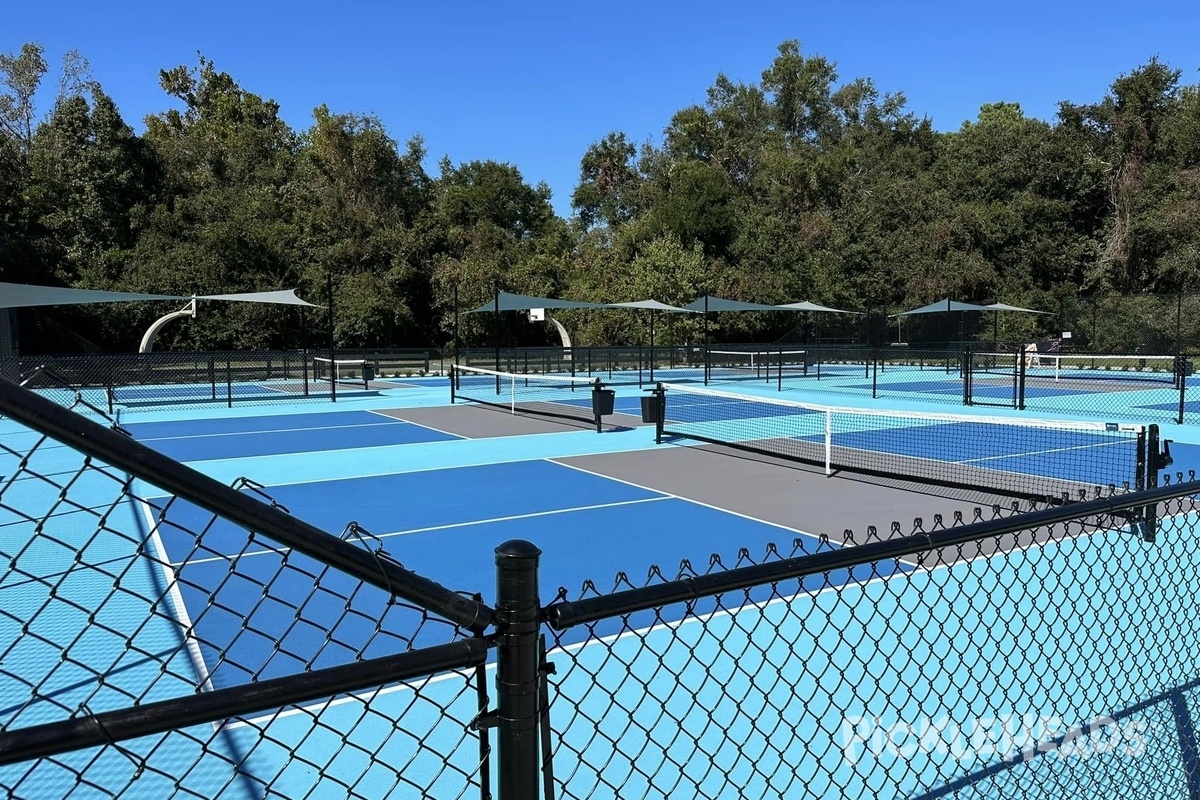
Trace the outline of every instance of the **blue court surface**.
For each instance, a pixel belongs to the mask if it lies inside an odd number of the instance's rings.
[[[436,470],[268,488],[269,495],[296,516],[329,531],[339,532],[351,518],[408,567],[451,588],[483,590],[487,602],[495,581],[494,546],[511,538],[528,538],[543,549],[541,580],[547,594],[562,586],[574,593],[588,580],[607,580],[624,571],[636,580],[654,564],[677,565],[684,558],[703,565],[711,553],[730,553],[730,542],[762,553],[769,542],[789,543],[799,537],[806,552],[831,547],[812,536],[552,462],[539,460]],[[208,663],[217,665],[208,676],[216,687],[294,672],[316,654],[316,667],[339,663],[361,648],[374,655],[395,651],[399,643],[377,629],[370,615],[387,605],[381,590],[355,589],[355,582],[336,572],[324,573],[318,564],[223,522],[210,526],[211,515],[180,501],[165,506],[162,498],[150,502],[166,559],[179,569],[184,607],[176,611],[194,625]],[[393,606],[381,630],[411,631],[413,612]],[[428,642],[418,635],[415,646],[441,643],[445,631],[427,627]],[[302,606],[305,614],[298,625],[293,610]],[[206,531],[199,543],[190,531]],[[846,580],[847,575],[830,575],[830,581]],[[353,597],[350,614],[344,598]],[[864,568],[861,580],[874,574]],[[826,583],[816,577],[813,588]]]
[[[180,461],[195,461],[359,448],[453,440],[461,437],[369,411],[340,412],[254,417],[221,418],[164,422],[131,423],[125,426],[134,437],[155,449]]]

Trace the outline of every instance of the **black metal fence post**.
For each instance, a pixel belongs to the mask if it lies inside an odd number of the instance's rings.
[[[510,540],[494,549],[497,572],[496,639],[497,644],[498,774],[499,800],[529,800],[537,797],[539,782],[539,750],[540,608],[538,584],[538,564],[541,551],[533,544],[520,540]]]
[[[966,347],[963,352],[962,361],[963,406],[970,406],[972,403],[972,354],[970,348]]]
[[[873,350],[870,355],[868,370],[871,374],[872,382],[872,398],[878,398],[878,376],[879,362],[881,357],[878,351]]]

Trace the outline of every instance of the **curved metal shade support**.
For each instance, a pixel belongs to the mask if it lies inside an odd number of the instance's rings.
[[[174,319],[185,317],[195,318],[197,306],[196,299],[194,296],[184,309],[166,314],[155,321],[146,331],[139,346],[139,353],[151,353],[157,336],[163,327]]]

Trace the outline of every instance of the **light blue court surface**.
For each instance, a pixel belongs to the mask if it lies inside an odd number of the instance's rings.
[[[138,440],[163,453],[181,461],[198,461],[346,449],[357,449],[392,445],[453,440],[461,437],[369,411],[350,411],[329,413],[204,419],[169,422],[132,423],[125,426]]]

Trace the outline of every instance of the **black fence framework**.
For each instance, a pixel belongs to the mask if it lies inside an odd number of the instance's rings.
[[[781,391],[825,392],[873,399],[888,398],[961,405],[1007,407],[1022,410],[1078,414],[1100,419],[1118,418],[1183,423],[1200,422],[1200,413],[1192,408],[1189,382],[1199,357],[1191,354],[1096,354],[1096,370],[1090,375],[1055,375],[1039,365],[1057,357],[1086,361],[1090,354],[1079,352],[1032,353],[1022,343],[955,343],[949,347],[720,344],[707,349],[701,346],[532,348],[480,349],[467,349],[458,354],[462,364],[492,369],[498,361],[502,371],[520,374],[556,374],[599,378],[608,386],[652,387],[657,381],[757,381]],[[736,361],[736,353],[753,353],[761,357],[757,369]]]
[[[0,380],[0,507],[8,600],[37,598],[37,603],[1,603],[0,785],[13,795],[167,797],[297,795],[565,798],[624,796],[880,797],[1061,796],[1086,784],[1109,796],[1200,796],[1194,707],[1200,702],[1200,512],[1196,476],[1167,475],[1158,489],[1016,514],[1001,508],[866,532],[738,555],[736,561],[651,568],[643,583],[623,573],[607,591],[591,581],[578,590],[539,588],[537,546],[517,541],[497,546],[495,604],[445,588],[402,567],[369,533],[352,524],[338,537],[296,520],[253,483],[225,486],[132,441],[94,408],[83,415]],[[252,588],[230,571],[218,582],[197,581],[183,562],[223,555],[215,541],[235,528],[245,531],[241,553],[276,559]],[[959,737],[899,756],[877,734],[945,717]],[[210,638],[207,616],[230,613],[229,594],[251,590],[264,597],[230,643]],[[296,632],[323,595],[337,610],[307,647]],[[175,592],[191,592],[195,614],[181,639],[156,635],[180,623],[169,607]],[[976,725],[1003,717],[1034,722],[973,745]],[[46,677],[64,663],[80,672],[69,694],[53,693]],[[148,686],[126,677],[138,668],[125,660],[160,663]],[[304,737],[283,737],[283,718],[303,720]],[[349,631],[365,623],[372,629],[371,654]],[[198,647],[214,667],[198,677],[192,655]],[[156,531],[175,545],[173,556],[149,545]],[[126,509],[145,515],[147,528],[120,521]],[[286,582],[311,584],[311,594],[297,601]],[[72,583],[82,570],[94,580],[84,595]],[[94,635],[119,657],[96,657]],[[63,633],[73,619],[85,634]]]
[[[135,412],[145,408],[256,405],[290,402],[307,399],[336,402],[337,394],[367,393],[393,385],[374,381],[380,377],[400,378],[431,373],[431,359],[429,350],[356,350],[337,351],[334,358],[346,365],[331,376],[328,364],[329,351],[266,351],[174,352],[40,356],[0,359],[0,374],[31,389],[48,392],[52,396],[82,394],[93,404],[106,406],[109,411]]]

